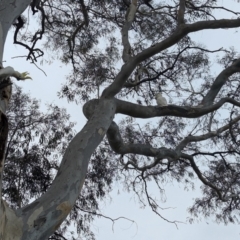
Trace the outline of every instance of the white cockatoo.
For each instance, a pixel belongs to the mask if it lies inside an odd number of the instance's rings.
[[[166,98],[163,97],[161,93],[157,93],[155,96],[156,100],[158,106],[167,106],[168,105],[167,102]]]
[[[21,80],[32,79],[28,74],[30,73],[26,72],[20,73],[16,71],[12,67],[8,66],[8,67],[1,69],[0,70],[0,80],[3,80],[9,77],[14,77],[18,80]]]

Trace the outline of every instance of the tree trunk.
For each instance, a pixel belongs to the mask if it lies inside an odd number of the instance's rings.
[[[86,111],[91,116],[89,120],[82,130],[75,136],[69,145],[65,153],[56,177],[51,186],[46,193],[29,205],[19,209],[10,209],[4,200],[0,200],[0,239],[9,240],[41,240],[46,239],[57,230],[60,225],[65,219],[73,207],[83,185],[89,161],[91,155],[102,140],[114,117],[116,107],[113,100],[104,99],[99,101],[93,101],[85,107]],[[0,6],[1,11],[0,16],[0,59],[2,68],[2,61],[4,45],[8,30],[14,21],[26,8],[30,4],[31,0],[12,0],[12,2],[5,1],[1,1]],[[11,97],[11,85],[1,89],[0,110],[1,117],[0,126],[0,164],[1,178],[0,195],[2,187],[2,176],[4,161],[4,153],[7,139],[8,129],[8,122],[5,114]]]

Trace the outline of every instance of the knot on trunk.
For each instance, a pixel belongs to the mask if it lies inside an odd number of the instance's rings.
[[[84,104],[83,108],[83,112],[86,118],[89,119],[90,119],[93,114],[97,108],[99,104],[100,100],[98,99],[93,99]]]

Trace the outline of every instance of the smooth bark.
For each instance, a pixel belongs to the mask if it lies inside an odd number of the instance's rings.
[[[203,99],[201,106],[182,106],[170,105],[162,107],[154,106],[144,106],[120,100],[114,98],[116,94],[120,92],[130,75],[139,64],[149,58],[174,45],[188,34],[205,29],[230,28],[240,27],[240,19],[231,20],[221,19],[223,20],[202,21],[191,24],[184,24],[185,1],[181,0],[180,9],[178,16],[178,24],[176,30],[164,40],[146,49],[132,57],[128,32],[134,19],[138,2],[135,0],[131,2],[130,10],[126,16],[126,20],[122,30],[123,58],[124,64],[113,82],[103,92],[101,99],[89,101],[83,108],[85,115],[88,119],[87,123],[79,133],[74,138],[70,143],[64,155],[57,175],[48,191],[32,203],[22,208],[15,210],[10,209],[6,203],[2,200],[0,202],[0,239],[9,240],[42,240],[46,239],[57,230],[60,225],[66,218],[73,207],[83,185],[90,157],[102,140],[106,132],[109,142],[109,144],[116,153],[121,154],[131,153],[154,157],[154,161],[146,166],[140,166],[136,163],[130,162],[126,163],[126,167],[130,165],[141,171],[154,167],[164,158],[174,161],[181,157],[189,160],[192,167],[201,181],[218,192],[219,197],[223,199],[219,189],[204,178],[194,161],[193,157],[184,153],[184,148],[189,142],[200,141],[213,137],[229,128],[229,124],[218,129],[218,131],[195,137],[190,136],[185,138],[176,149],[158,148],[154,148],[149,145],[143,144],[128,144],[124,143],[120,134],[117,124],[113,122],[114,114],[119,113],[138,118],[150,118],[164,116],[172,116],[188,118],[196,118],[205,115],[218,109],[225,103],[230,103],[239,107],[240,103],[230,98],[225,98],[213,103],[218,93],[228,78],[234,73],[239,71],[240,59],[231,66],[220,73],[208,93]],[[5,40],[9,29],[14,21],[26,8],[30,4],[31,0],[5,0],[0,2],[0,56],[1,68]],[[8,127],[7,118],[5,114],[11,95],[11,86],[8,86],[1,90],[0,110],[1,112],[0,129],[0,170],[2,175],[4,160],[4,151],[7,139]],[[239,121],[239,118],[232,121]],[[0,188],[2,183],[0,178]],[[86,16],[85,20],[88,21]]]

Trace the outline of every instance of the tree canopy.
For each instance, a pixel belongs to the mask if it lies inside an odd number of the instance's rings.
[[[202,195],[189,206],[190,222],[202,215],[204,217],[213,216],[218,222],[229,223],[239,223],[240,218],[240,169],[239,132],[240,117],[238,108],[240,104],[239,89],[240,56],[238,50],[231,46],[221,46],[221,48],[210,48],[207,43],[195,38],[194,33],[206,30],[217,31],[217,29],[238,29],[240,25],[239,13],[232,7],[233,1],[225,3],[214,0],[167,0],[163,1],[125,0],[100,1],[82,0],[31,1],[17,0],[29,6],[28,10],[15,16],[12,21],[15,43],[27,48],[27,59],[36,65],[47,53],[71,67],[71,71],[64,84],[58,91],[58,96],[71,102],[75,101],[81,106],[88,121],[79,133],[75,133],[74,126],[66,110],[54,105],[49,105],[47,113],[43,113],[39,110],[38,101],[23,93],[20,88],[15,87],[6,113],[2,110],[4,127],[8,120],[8,140],[6,141],[5,164],[2,181],[2,196],[15,211],[17,217],[22,218],[24,223],[34,219],[30,233],[26,231],[17,239],[63,239],[70,223],[76,223],[77,231],[82,233],[86,239],[94,239],[94,235],[91,231],[91,222],[96,215],[100,215],[99,204],[111,190],[113,182],[118,181],[126,189],[134,193],[141,204],[150,206],[154,213],[166,221],[176,223],[165,218],[161,211],[161,205],[148,190],[149,183],[154,182],[159,192],[163,194],[165,183],[178,182],[189,189],[200,183]],[[157,105],[155,97],[160,93],[165,97],[168,105]],[[0,21],[4,30],[6,16],[2,15]],[[37,25],[40,30],[34,31]],[[31,216],[37,212],[36,218]]]

